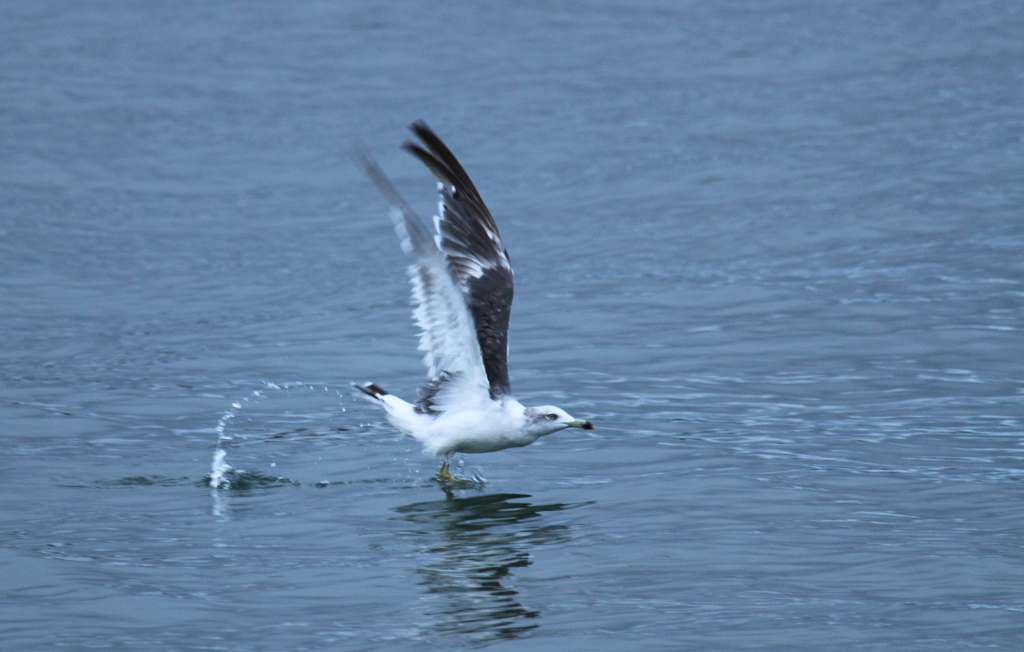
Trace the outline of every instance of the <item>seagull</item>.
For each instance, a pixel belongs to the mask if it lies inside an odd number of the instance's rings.
[[[445,457],[436,477],[443,482],[462,482],[450,474],[449,463],[454,453],[484,453],[529,445],[543,436],[571,427],[594,430],[592,422],[575,418],[556,406],[525,407],[513,396],[508,373],[508,332],[514,284],[512,267],[494,219],[465,170],[443,141],[421,120],[409,126],[421,143],[407,141],[402,147],[420,160],[438,178],[439,206],[432,233],[399,194],[364,146],[357,151],[357,159],[390,206],[390,213],[403,251],[414,260],[408,269],[412,287],[414,321],[420,330],[419,349],[423,351],[429,379],[418,391],[418,398],[413,404],[392,395],[374,383],[356,384],[366,399],[381,406],[393,427],[422,443],[424,455]]]

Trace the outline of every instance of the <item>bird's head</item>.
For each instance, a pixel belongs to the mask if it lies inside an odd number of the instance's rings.
[[[541,406],[537,407],[526,408],[525,413],[530,429],[540,436],[559,431],[569,427],[577,427],[593,431],[594,427],[591,422],[580,419],[576,419],[558,407],[552,406]]]

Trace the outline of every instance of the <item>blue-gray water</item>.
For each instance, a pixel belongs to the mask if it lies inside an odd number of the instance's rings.
[[[858,650],[1022,649],[1024,636],[1024,14],[1017,2],[761,2],[535,3],[145,2],[43,2],[4,2],[0,52],[0,648],[12,650]],[[481,473],[488,483],[448,498],[430,479],[437,466],[350,394],[349,382],[370,380],[409,398],[424,375],[409,315],[405,264],[381,199],[350,162],[353,141],[364,140],[418,210],[429,216],[435,203],[431,175],[398,147],[416,118],[426,119],[460,156],[498,219],[518,276],[511,339],[512,383],[523,403],[555,403],[598,424],[595,432],[567,431],[528,448],[466,458],[462,474]],[[206,482],[221,428],[236,488],[213,492]]]

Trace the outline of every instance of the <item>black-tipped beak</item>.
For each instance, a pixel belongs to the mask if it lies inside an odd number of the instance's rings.
[[[594,425],[591,422],[587,421],[580,427],[583,429],[589,430],[593,430],[595,429]]]
[[[578,427],[583,429],[592,430],[595,428],[591,422],[580,419],[575,419],[568,424],[569,427]]]

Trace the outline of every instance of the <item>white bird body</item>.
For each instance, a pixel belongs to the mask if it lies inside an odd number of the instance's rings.
[[[358,388],[371,390],[370,399],[382,406],[388,420],[396,429],[420,442],[423,446],[423,453],[430,456],[447,455],[454,453],[484,453],[528,445],[545,435],[573,426],[584,427],[587,422],[580,423],[562,410],[553,406],[527,408],[512,397],[501,401],[489,401],[474,409],[451,410],[432,416],[416,410],[416,406],[385,392],[375,385],[367,384]],[[527,417],[531,413],[543,414],[543,421],[537,422]]]
[[[512,396],[507,367],[508,327],[514,286],[511,265],[494,220],[468,175],[444,143],[421,121],[410,127],[426,146],[408,142],[403,147],[419,158],[439,178],[439,214],[433,218],[434,233],[430,233],[365,150],[359,154],[365,170],[391,205],[391,214],[403,251],[415,260],[409,269],[415,306],[413,317],[421,330],[420,345],[428,371],[428,382],[419,390],[419,399],[414,405],[390,394],[373,383],[355,386],[370,400],[384,408],[390,424],[421,443],[425,454],[446,456],[440,475],[447,480],[447,460],[455,453],[483,453],[524,446],[545,435],[570,427],[593,429],[593,425],[552,406],[526,408]]]
[[[381,398],[389,422],[404,434],[411,436],[422,444],[424,454],[434,456],[457,452],[468,453],[483,453],[528,445],[541,436],[525,429],[526,422],[525,407],[514,399],[489,404],[475,410],[446,411],[435,417],[416,412],[413,405],[393,395],[387,395]]]

